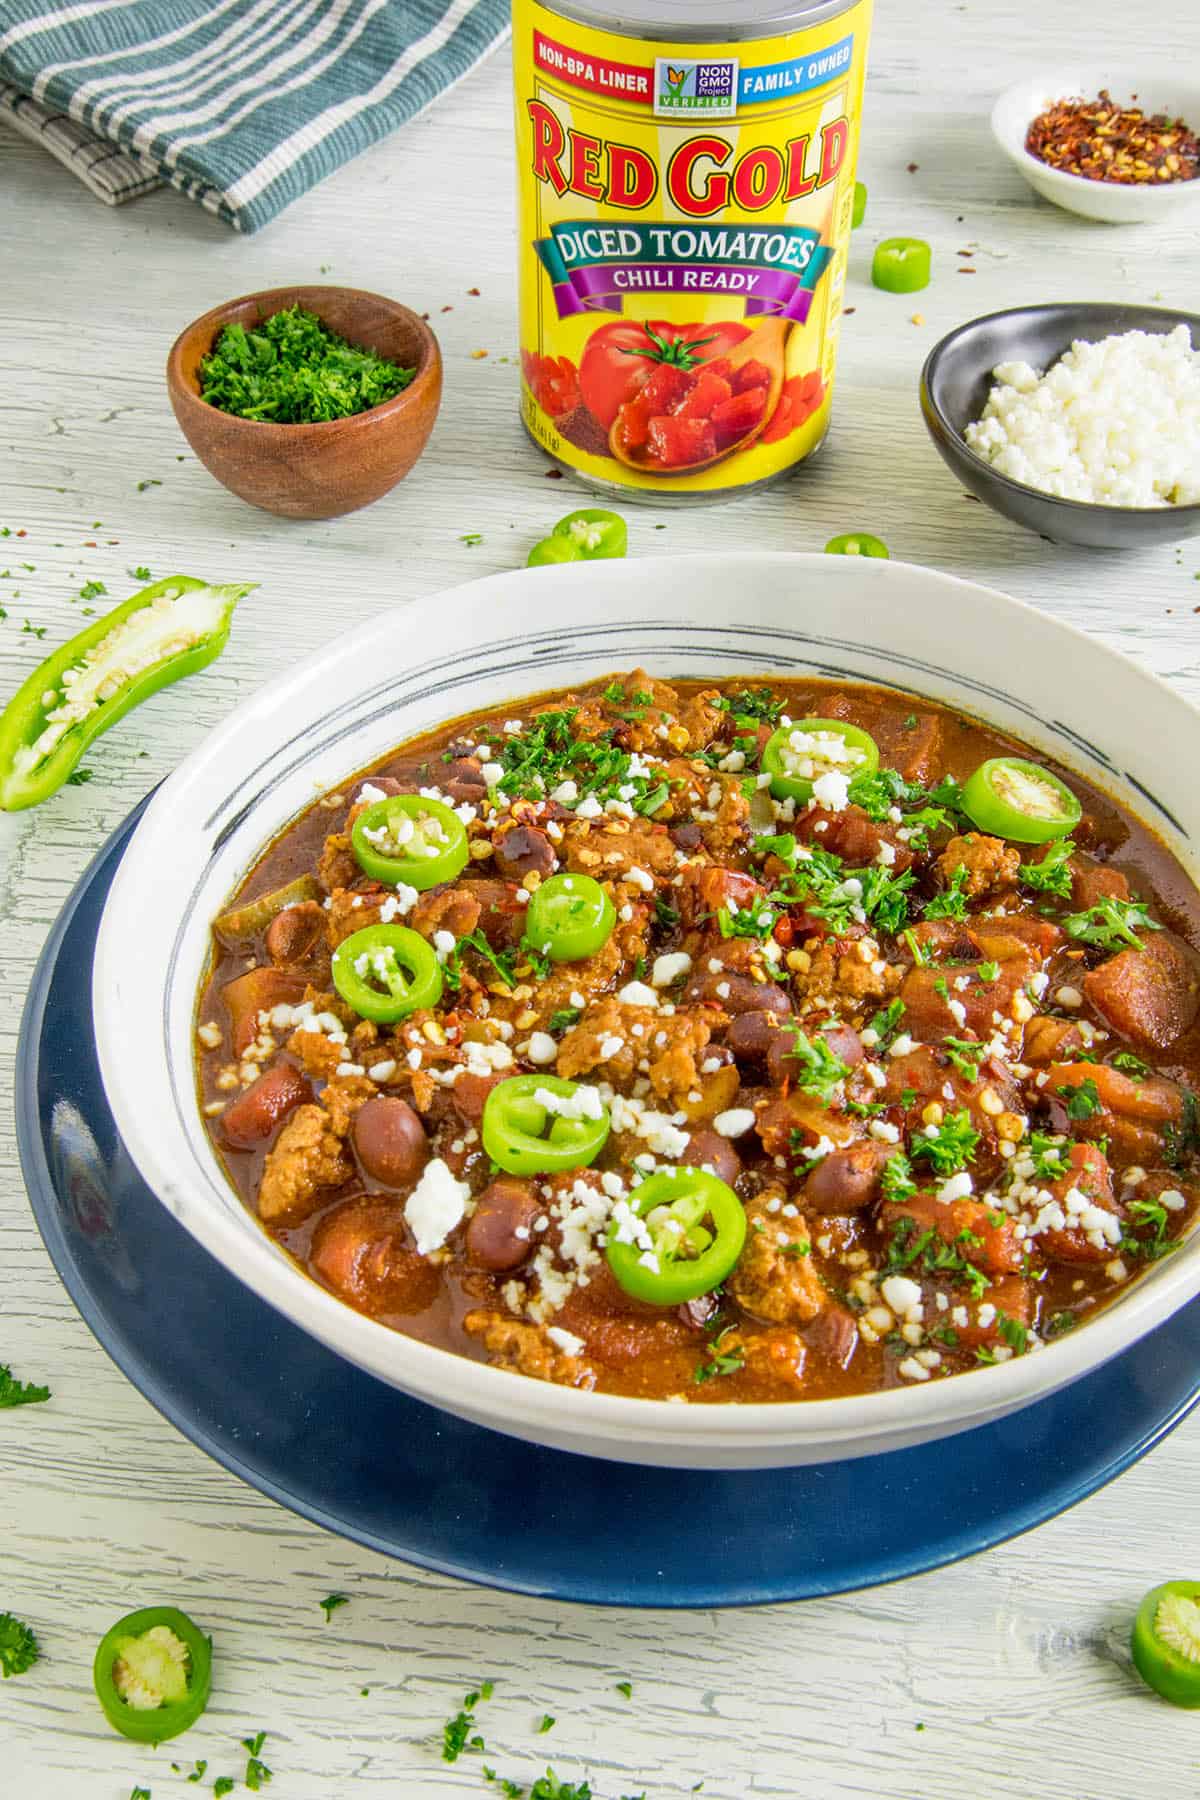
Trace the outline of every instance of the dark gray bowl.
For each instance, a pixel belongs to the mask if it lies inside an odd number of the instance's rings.
[[[996,364],[1021,359],[1042,370],[1057,360],[1077,337],[1092,340],[1136,329],[1165,333],[1181,323],[1189,328],[1193,347],[1200,350],[1200,315],[1137,305],[1080,303],[1039,305],[997,312],[969,322],[944,337],[929,354],[921,374],[920,397],[924,420],[944,461],[971,492],[999,513],[1053,541],[1110,549],[1135,549],[1200,533],[1200,504],[1155,508],[1125,508],[1053,497],[1001,474],[965,445],[963,430],[983,413]]]

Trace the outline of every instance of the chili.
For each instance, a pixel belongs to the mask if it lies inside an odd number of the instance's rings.
[[[927,286],[931,278],[932,251],[928,242],[914,238],[898,237],[884,240],[875,248],[872,265],[872,280],[875,286],[886,291],[898,293],[915,292]]]
[[[533,946],[557,963],[581,960],[596,954],[610,937],[616,921],[616,911],[611,897],[597,881],[587,875],[566,873],[551,876],[536,889],[529,900],[526,917],[526,938]]]
[[[211,1641],[184,1612],[172,1607],[151,1607],[131,1612],[117,1621],[99,1642],[93,1665],[94,1688],[105,1716],[116,1731],[133,1741],[157,1744],[186,1730],[206,1710],[211,1688]]]
[[[1174,1580],[1155,1587],[1144,1598],[1135,1617],[1131,1637],[1131,1650],[1135,1667],[1149,1687],[1171,1703],[1183,1707],[1200,1707],[1200,1581]]]
[[[172,576],[146,587],[53,652],[27,678],[0,716],[0,808],[14,812],[44,802],[66,783],[91,743],[144,700],[162,688],[205,667],[219,655],[227,641],[234,607],[256,584],[213,586],[193,577]]]
[[[360,1017],[378,1023],[392,1023],[420,1009],[434,1007],[442,994],[443,980],[441,967],[432,946],[418,933],[405,927],[382,923],[364,928],[341,941],[331,959],[331,975],[339,995]]]
[[[866,731],[838,719],[805,718],[775,730],[764,747],[761,760],[763,771],[770,775],[770,792],[778,799],[809,800],[813,796],[815,782],[827,774],[842,773],[850,777],[873,773],[879,765],[879,746]]]
[[[634,1189],[627,1206],[616,1208],[606,1247],[608,1264],[620,1286],[634,1298],[660,1306],[678,1305],[713,1291],[735,1266],[746,1238],[746,1213],[736,1193],[723,1181],[702,1169],[680,1168],[657,1171]]]
[[[509,1174],[524,1175],[587,1166],[595,1160],[608,1138],[611,1118],[596,1089],[546,1074],[527,1074],[509,1078],[496,1085],[487,1096],[482,1117],[482,1142],[490,1158]]]
[[[998,757],[988,759],[974,771],[963,787],[961,806],[970,819],[981,831],[1022,843],[1040,843],[1067,836],[1083,816],[1080,802],[1067,785],[1040,764],[1021,758]]]
[[[575,545],[584,560],[613,559],[624,557],[627,549],[627,524],[622,516],[608,509],[586,508],[573,511],[559,520],[553,528],[552,537],[564,539]]]
[[[370,878],[393,886],[406,885],[421,891],[456,878],[466,865],[470,853],[465,826],[451,807],[438,800],[412,794],[391,795],[368,806],[355,820],[350,832],[353,852],[359,865]]]

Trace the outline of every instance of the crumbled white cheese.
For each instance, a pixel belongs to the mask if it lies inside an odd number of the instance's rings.
[[[554,1038],[548,1032],[536,1031],[529,1038],[524,1054],[527,1060],[537,1065],[548,1065],[555,1061],[557,1054],[557,1045]]]
[[[463,1218],[470,1192],[469,1184],[456,1180],[443,1158],[434,1158],[427,1163],[418,1184],[406,1202],[405,1216],[415,1238],[418,1254],[426,1255],[440,1247]]]
[[[651,971],[651,983],[656,988],[668,987],[690,971],[692,964],[692,958],[688,953],[680,951],[657,956]]]
[[[721,1136],[728,1139],[739,1137],[751,1130],[755,1122],[755,1115],[752,1109],[745,1107],[729,1108],[716,1115],[713,1121],[713,1129]]]

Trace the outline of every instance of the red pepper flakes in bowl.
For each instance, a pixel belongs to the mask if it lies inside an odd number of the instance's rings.
[[[1026,151],[1051,167],[1092,180],[1129,185],[1150,185],[1200,178],[1200,138],[1179,118],[1171,120],[1164,114],[1148,115],[1138,106],[1121,107],[1104,88],[1096,99],[1070,98],[1056,101],[1032,120],[1025,138]]]

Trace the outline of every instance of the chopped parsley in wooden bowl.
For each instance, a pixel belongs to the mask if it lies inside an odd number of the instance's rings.
[[[343,287],[315,286],[277,289],[244,296],[211,310],[186,328],[173,345],[167,364],[168,391],[176,417],[196,456],[222,484],[239,497],[272,513],[306,519],[338,516],[378,500],[404,477],[424,449],[441,400],[442,366],[437,340],[424,319],[405,306],[371,292]]]

